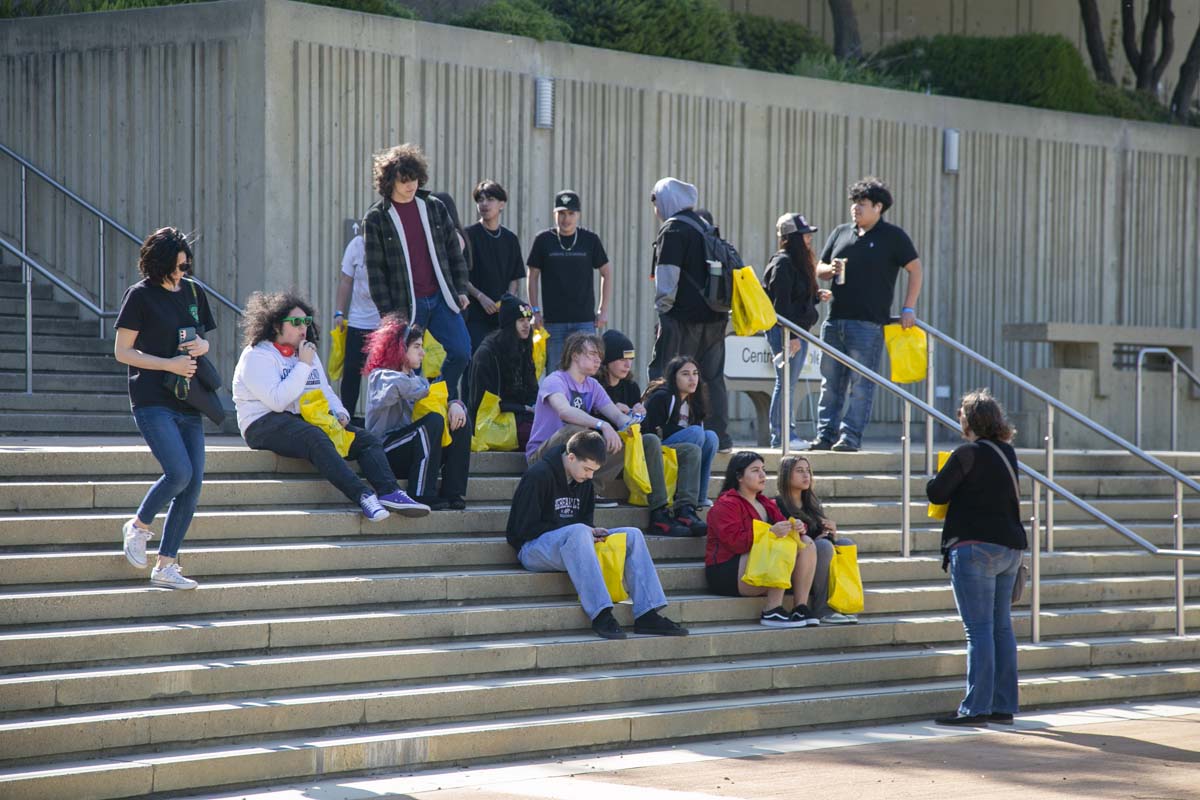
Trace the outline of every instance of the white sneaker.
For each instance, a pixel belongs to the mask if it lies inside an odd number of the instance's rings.
[[[856,616],[843,614],[839,612],[831,612],[820,619],[823,624],[836,625],[857,624],[858,620]]]
[[[152,571],[150,581],[152,585],[165,588],[184,590],[196,589],[198,582],[182,575],[179,564],[175,562],[161,568],[155,567]]]
[[[130,564],[139,568],[145,568],[147,565],[146,548],[148,540],[153,536],[153,531],[137,526],[133,518],[123,525],[124,547],[124,554]]]
[[[371,493],[361,495],[359,502],[362,512],[368,521],[373,522],[379,522],[387,519],[390,515],[388,510],[384,508],[376,494]],[[428,513],[428,507],[426,506],[426,513]]]

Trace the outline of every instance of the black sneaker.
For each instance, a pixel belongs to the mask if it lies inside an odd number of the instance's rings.
[[[835,452],[847,452],[851,453],[856,452],[860,449],[858,445],[853,444],[843,437],[839,439],[836,443],[831,446],[831,450]]]
[[[807,623],[803,622],[798,623],[792,620],[791,616],[781,606],[762,612],[760,619],[760,624],[767,627],[780,628],[786,628],[805,627]]]
[[[621,628],[613,616],[611,608],[604,608],[591,623],[591,628],[596,634],[602,638],[613,640],[622,640],[627,638],[626,634]]]
[[[988,715],[961,716],[957,714],[936,719],[935,723],[939,725],[948,726],[986,727],[988,723]]]
[[[692,536],[699,537],[707,536],[707,525],[698,515],[693,507],[689,505],[676,508],[675,515],[675,519],[678,524],[689,528]]]
[[[646,535],[676,537],[691,537],[693,534],[690,528],[679,524],[667,511],[666,507],[662,507],[651,512],[649,525],[646,529]]]
[[[1014,723],[1014,714],[995,712],[987,716],[988,721],[994,723],[1010,725]]]
[[[635,619],[634,632],[638,634],[669,636],[688,636],[688,630],[677,623],[663,616],[652,610]]]
[[[414,497],[418,502],[428,506],[431,511],[435,511],[446,510],[449,506],[449,501],[441,497],[428,495]]]
[[[804,626],[811,627],[816,627],[820,625],[820,619],[814,616],[805,604],[797,604],[794,608],[789,618],[799,627],[801,622]]]
[[[446,498],[446,502],[449,509],[454,510],[466,510],[466,502],[464,498],[460,496],[454,496],[452,497]]]
[[[608,508],[617,507],[619,504],[617,500],[610,498],[600,496],[596,496],[594,500],[594,506],[597,508]]]
[[[819,438],[810,441],[808,450],[813,451],[828,451],[832,449],[833,443],[828,440]]]

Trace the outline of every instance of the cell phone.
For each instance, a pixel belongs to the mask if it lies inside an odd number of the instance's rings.
[[[178,328],[177,337],[177,346],[180,346],[197,338],[196,328],[192,326]]]

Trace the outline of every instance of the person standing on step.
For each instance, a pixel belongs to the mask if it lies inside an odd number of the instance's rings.
[[[673,447],[690,444],[700,447],[701,461],[695,492],[702,505],[712,505],[708,498],[712,464],[718,449],[718,435],[705,427],[708,409],[708,394],[701,378],[699,362],[694,358],[686,355],[676,357],[667,363],[664,377],[651,382],[645,397],[646,416],[642,429],[657,433],[666,445]]]
[[[414,419],[414,404],[430,393],[430,382],[419,373],[424,358],[423,331],[419,326],[407,324],[401,315],[393,314],[386,317],[367,342],[367,399],[366,428],[380,440],[394,474],[408,479],[410,496],[433,510],[465,509],[472,430],[464,403],[456,399],[448,402],[446,418],[432,410]],[[443,433],[448,424],[451,435],[451,444],[443,448]],[[438,488],[439,474],[442,479],[440,492]]]
[[[483,180],[474,188],[473,196],[478,212],[478,221],[467,227],[465,232],[471,257],[469,279],[467,286],[470,303],[467,310],[467,325],[473,351],[478,349],[485,336],[499,328],[500,301],[504,294],[517,295],[519,282],[526,277],[520,243],[516,234],[501,224],[500,217],[507,203],[508,196],[503,186],[493,180]]]
[[[551,337],[547,343],[547,365],[559,364],[567,337],[574,332],[593,333],[607,326],[613,288],[612,267],[600,239],[595,233],[580,226],[581,200],[577,193],[569,189],[558,192],[555,197],[555,226],[539,233],[533,243],[527,260],[529,297],[534,313],[534,328],[545,327]],[[592,273],[599,272],[601,292],[600,304],[596,305]]]
[[[158,513],[169,504],[156,562],[149,579],[152,585],[174,589],[195,589],[198,583],[182,574],[177,555],[194,514],[201,491],[205,464],[203,415],[168,391],[163,381],[170,375],[192,378],[196,370],[196,360],[210,349],[203,334],[216,328],[205,292],[186,275],[192,271],[192,251],[185,235],[173,227],[163,227],[148,236],[140,248],[138,267],[143,279],[126,290],[116,320],[115,360],[128,366],[129,397],[135,424],[164,472],[146,494],[135,515],[123,525],[124,553],[130,564],[142,570],[148,565],[146,546],[154,532],[149,527]]]
[[[358,404],[361,389],[364,358],[363,350],[366,338],[380,324],[380,315],[371,297],[365,265],[365,241],[356,224],[356,232],[344,251],[338,285],[333,325],[337,327],[344,327],[346,332],[344,366],[339,392],[342,403],[353,416]]]
[[[830,300],[831,292],[818,287],[811,236],[818,230],[800,214],[786,213],[777,220],[778,251],[771,258],[764,272],[763,286],[777,313],[807,331],[817,322],[819,315],[817,307],[820,302]],[[783,326],[776,325],[765,333],[774,355],[776,379],[771,399],[769,415],[771,434],[770,447],[781,447],[783,379],[782,351],[783,347]],[[808,342],[794,335],[790,338],[789,369],[793,390],[798,385],[808,350]],[[810,443],[795,435],[795,426],[791,425],[790,448],[797,450],[807,449]]]
[[[613,604],[597,558],[595,543],[617,533],[626,535],[625,582],[633,602],[634,633],[684,637],[689,631],[658,613],[668,604],[641,530],[630,527],[607,529],[595,526],[593,476],[605,466],[612,450],[598,431],[581,430],[573,434],[566,442],[550,448],[524,473],[516,489],[506,527],[506,537],[523,568],[535,572],[567,572],[596,635],[608,639],[625,639],[626,635],[612,614]]]
[[[523,451],[529,440],[539,388],[532,354],[532,312],[531,307],[512,294],[505,294],[499,300],[499,328],[486,336],[473,354],[470,369],[468,408],[471,419],[478,420],[478,410],[485,392],[490,392],[499,398],[500,412],[513,413],[517,431],[517,446]]]
[[[882,219],[894,200],[889,190],[879,178],[866,177],[849,188],[851,222],[836,227],[825,244],[817,270],[817,278],[833,281],[831,310],[820,332],[822,340],[874,371],[878,371],[883,347],[883,325],[889,321],[897,276],[902,269],[909,274],[900,323],[905,329],[915,325],[915,308],[922,284],[922,266],[912,241],[904,230]],[[822,385],[818,407],[818,434],[811,444],[812,450],[859,451],[872,408],[876,384],[832,358],[821,358]]]
[[[753,521],[759,520],[770,524],[772,533],[779,538],[796,532],[795,522],[785,518],[776,504],[764,494],[767,482],[765,465],[761,455],[752,451],[740,451],[731,456],[720,494],[708,514],[708,537],[705,561],[706,580],[710,591],[720,595],[736,597],[766,597],[759,622],[764,626],[781,628],[819,626],[820,622],[804,602],[810,595],[816,564],[816,553],[808,534],[802,534],[791,578],[794,605],[790,614],[783,606],[784,589],[754,586],[742,580],[747,568],[748,555],[754,542]]]
[[[244,348],[235,367],[232,392],[240,432],[249,447],[307,461],[352,502],[358,505],[369,522],[379,522],[389,517],[388,507],[406,516],[428,515],[429,507],[412,500],[398,485],[379,440],[374,435],[350,422],[350,415],[328,383],[315,346],[320,336],[315,324],[313,307],[303,298],[291,292],[270,293],[254,292],[248,298],[243,316]],[[355,435],[344,458],[340,453],[327,432],[301,417],[300,399],[310,391],[320,391],[340,426]],[[368,487],[347,465],[345,460],[357,460],[372,488]]]
[[[826,516],[819,498],[815,492],[811,462],[802,456],[789,456],[781,459],[777,478],[778,496],[774,499],[781,513],[802,523],[806,534],[813,540],[816,553],[816,567],[808,604],[812,614],[824,624],[854,624],[859,621],[856,616],[835,611],[828,606],[828,579],[835,546],[854,545],[853,541],[838,534],[836,522]]]
[[[956,449],[936,476],[927,483],[926,492],[930,503],[948,504],[941,540],[944,568],[949,570],[954,595],[967,637],[967,689],[956,713],[936,720],[937,724],[975,726],[995,722],[1010,725],[1018,708],[1018,653],[1010,615],[1015,581],[1028,543],[1020,511],[1017,455],[1010,442],[1015,434],[1002,409],[986,388],[964,394],[957,414],[965,443]]]
[[[441,369],[451,400],[459,397],[460,382],[470,357],[470,338],[461,312],[468,308],[468,267],[458,229],[446,205],[422,187],[428,182],[428,164],[419,146],[405,143],[377,154],[374,159],[374,184],[381,198],[369,209],[364,219],[365,261],[371,295],[381,316],[398,311],[408,320],[428,330],[447,352]]]

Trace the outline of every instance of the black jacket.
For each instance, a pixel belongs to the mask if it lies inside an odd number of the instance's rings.
[[[809,277],[804,270],[795,265],[786,251],[780,250],[773,255],[764,272],[763,286],[776,312],[806,330],[810,329],[818,320],[816,287],[810,285]]]
[[[569,480],[563,465],[563,457],[567,446],[561,445],[548,451],[542,459],[527,470],[520,481],[513,498],[506,529],[507,542],[518,552],[524,544],[549,531],[577,523],[593,526],[594,502],[594,490],[591,480],[578,483]]]
[[[663,385],[650,392],[643,403],[646,409],[646,417],[641,426],[642,433],[654,433],[664,440],[683,428],[679,424],[680,403],[676,394]],[[694,405],[690,405],[690,414],[689,425],[696,425],[704,421],[696,418]]]
[[[1009,472],[993,449],[980,441],[962,444],[953,452],[946,464],[927,485],[926,490],[930,503],[949,504],[942,534],[943,552],[959,541],[983,541],[1022,550],[1027,547],[1026,535]],[[1017,466],[1016,452],[1008,443],[996,442],[1016,472]]]
[[[485,391],[489,391],[500,397],[500,409],[504,412],[512,412],[519,417],[530,414],[525,408],[535,406],[538,390],[538,384],[532,357],[522,358],[516,354],[507,352],[502,339],[503,330],[496,330],[487,335],[471,357],[468,406],[473,420],[477,415],[477,411]]]

